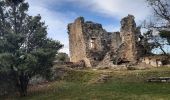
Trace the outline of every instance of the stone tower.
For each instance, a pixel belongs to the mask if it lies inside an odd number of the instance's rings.
[[[142,50],[140,47],[139,49],[139,45],[138,43],[140,39],[139,40],[140,32],[136,26],[135,19],[134,21],[134,16],[130,15],[128,15],[128,16],[122,19],[121,22],[121,27],[120,36],[122,40],[122,44],[119,49],[119,51],[118,51],[120,55],[119,56],[120,58],[118,59],[121,59],[126,62],[130,62],[134,63],[137,62],[138,58],[139,60],[140,55],[141,55],[139,51],[140,49]]]

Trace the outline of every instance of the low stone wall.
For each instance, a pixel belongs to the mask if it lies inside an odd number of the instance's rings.
[[[147,82],[157,82],[166,83],[170,83],[170,77],[153,77],[148,79],[147,78]]]

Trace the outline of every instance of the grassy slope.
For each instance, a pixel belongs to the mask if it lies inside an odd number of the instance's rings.
[[[50,83],[36,90],[32,90],[28,97],[22,98],[13,97],[13,99],[11,100],[170,100],[170,83],[148,83],[144,81],[149,77],[162,76],[170,76],[170,68],[158,68],[160,69],[144,70],[124,71],[112,71],[108,70],[100,71],[94,71],[90,70],[82,71],[68,70],[68,75],[63,78],[63,80]],[[95,80],[102,74],[106,74],[112,76],[107,82],[103,83],[95,83]]]

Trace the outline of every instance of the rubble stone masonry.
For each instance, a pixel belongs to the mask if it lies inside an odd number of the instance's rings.
[[[69,42],[70,54],[70,61],[73,62],[78,62],[83,60],[85,63],[87,67],[95,67],[103,61],[106,62],[106,66],[108,62],[112,62],[112,58],[116,57],[116,61],[119,62],[137,62],[141,55],[140,53],[142,49],[140,48],[139,43],[140,30],[136,27],[136,22],[135,24],[134,16],[130,15],[128,15],[128,16],[122,19],[120,32],[108,32],[102,28],[102,25],[100,24],[89,21],[84,21],[84,18],[82,17],[77,18],[74,22],[68,25]],[[108,56],[110,57],[105,57]]]

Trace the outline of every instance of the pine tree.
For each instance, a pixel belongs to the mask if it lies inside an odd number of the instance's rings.
[[[37,75],[41,75],[46,78],[50,77],[50,73],[52,65],[52,63],[59,49],[61,49],[63,45],[58,41],[53,40],[48,38],[47,35],[47,27],[44,22],[41,22],[41,17],[40,15],[34,16],[29,16],[27,13],[29,6],[24,0],[2,0],[4,1],[0,1],[0,73],[10,73],[10,75],[12,75],[11,81],[13,81],[15,86],[17,87],[19,92],[20,92],[21,96],[25,96],[27,93],[27,89],[29,81],[33,76]]]

